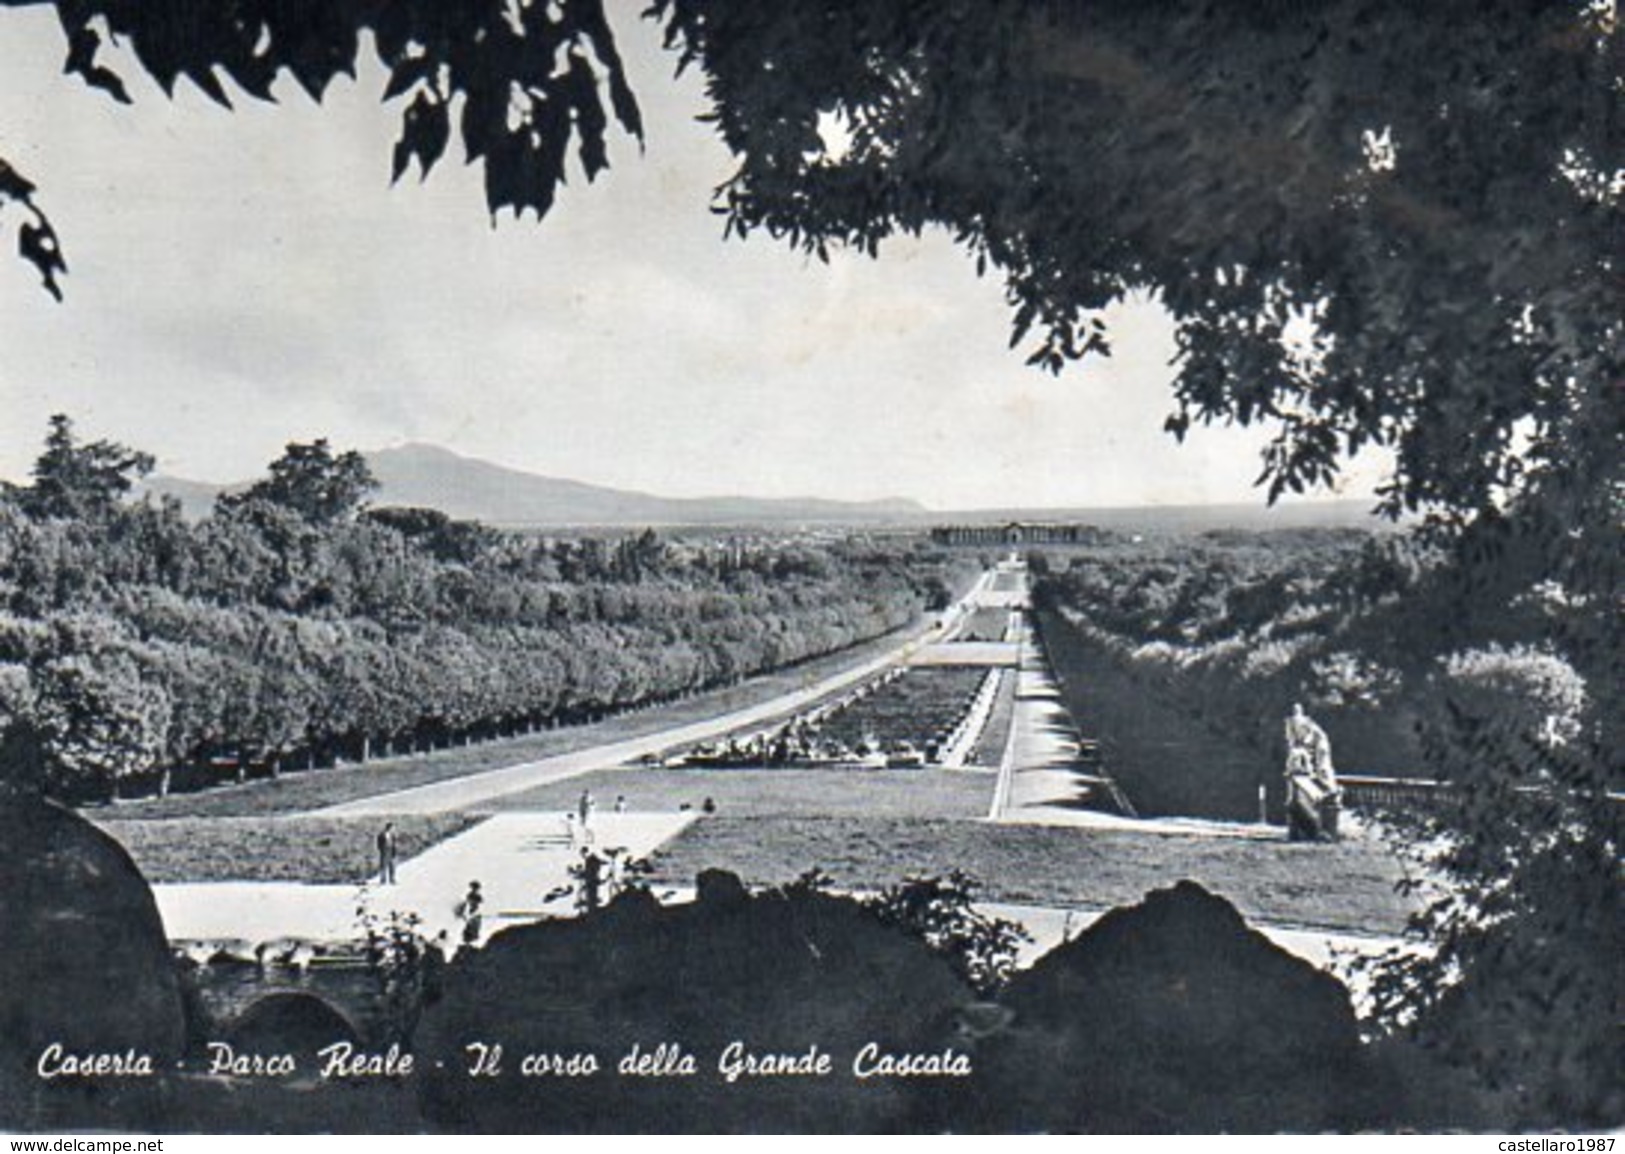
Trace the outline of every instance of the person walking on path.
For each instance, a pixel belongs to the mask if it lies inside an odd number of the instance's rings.
[[[378,834],[376,839],[379,867],[379,883],[386,885],[395,885],[397,880],[396,873],[398,850],[394,822],[386,822]]]

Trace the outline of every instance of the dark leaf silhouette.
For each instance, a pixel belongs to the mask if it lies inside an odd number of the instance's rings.
[[[35,186],[3,158],[0,158],[0,197],[27,202],[35,190]]]
[[[443,153],[450,136],[450,118],[444,103],[436,100],[421,92],[413,100],[404,117],[402,137],[395,147],[393,163],[393,179],[398,180],[415,157],[419,164],[422,175],[426,177]]]
[[[68,272],[60,242],[49,219],[33,200],[35,185],[0,156],[0,222],[4,221],[4,211],[9,203],[19,205],[30,217],[19,226],[17,247],[19,255],[39,272],[44,287],[59,303],[64,297],[58,277]]]
[[[89,85],[108,93],[121,103],[130,104],[131,100],[121,79],[113,72],[97,63],[95,58],[101,42],[99,34],[91,28],[80,26],[71,29],[69,33],[70,46],[65,70],[78,75]]]
[[[320,101],[336,78],[357,76],[363,33],[370,33],[388,77],[381,98],[389,101],[415,90],[390,160],[394,180],[415,162],[425,176],[450,144],[450,104],[462,101],[459,129],[469,159],[484,162],[487,202],[493,213],[505,209],[545,216],[565,175],[564,162],[570,139],[576,136],[581,164],[590,179],[608,166],[607,131],[611,117],[628,133],[641,140],[642,120],[600,0],[558,0],[553,4],[496,5],[414,0],[382,5],[373,0],[333,0],[323,3],[250,0],[227,6],[200,5],[189,0],[155,0],[137,6],[114,0],[64,0],[56,5],[69,44],[65,70],[126,103],[130,97],[118,73],[100,59],[104,28],[168,94],[184,78],[222,106],[231,107],[231,85],[258,99],[271,100],[277,76],[287,75],[312,99]]]
[[[426,55],[404,59],[395,65],[385,88],[382,99],[387,102],[397,97],[426,80],[434,74],[436,63],[433,58]]]
[[[44,285],[48,292],[60,302],[63,295],[58,279],[59,274],[66,274],[67,268],[55,232],[43,216],[32,222],[26,222],[19,227],[18,244],[19,254],[39,271]]]
[[[1156,11],[1108,1],[1058,5],[981,0],[944,15],[933,6],[816,0],[773,15],[707,0],[663,0],[654,7],[682,64],[703,71],[717,131],[740,165],[718,196],[731,237],[764,231],[812,256],[837,243],[871,253],[884,238],[939,225],[1006,279],[1014,345],[1037,337],[1027,363],[1048,373],[1105,350],[1094,311],[1131,293],[1153,293],[1178,323],[1175,432],[1215,421],[1276,425],[1284,437],[1263,462],[1270,493],[1303,492],[1336,479],[1342,446],[1396,449],[1384,511],[1477,515],[1515,491],[1601,495],[1619,447],[1602,429],[1620,428],[1625,341],[1618,305],[1619,168],[1625,152],[1617,117],[1625,37],[1616,19],[1587,4],[1504,5],[1491,14],[1381,0],[1338,0],[1320,5],[1179,3]],[[816,143],[815,125],[831,108],[844,112],[853,146],[834,159]]]

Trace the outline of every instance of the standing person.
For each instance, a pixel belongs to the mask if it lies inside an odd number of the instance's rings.
[[[430,1004],[443,996],[446,969],[452,953],[449,931],[442,929],[425,945],[421,960],[421,989],[424,1004]]]
[[[592,849],[583,849],[579,872],[581,881],[580,906],[582,912],[591,912],[600,908],[603,902],[604,860]]]
[[[387,821],[378,834],[376,840],[379,865],[379,884],[392,885],[396,884],[396,870],[398,849],[394,823]]]
[[[590,846],[596,841],[592,826],[592,820],[596,807],[596,803],[590,791],[583,789],[578,802],[578,816],[580,829],[584,842]]]
[[[464,946],[472,946],[478,943],[482,926],[483,895],[480,882],[475,880],[470,882],[468,890],[461,902],[454,908],[454,913],[463,923],[461,939]]]
[[[627,807],[627,803],[624,795],[617,795],[614,804],[614,812],[617,814],[625,814]]]

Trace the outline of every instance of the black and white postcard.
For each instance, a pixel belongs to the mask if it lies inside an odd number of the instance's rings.
[[[1625,1125],[1619,644],[1625,381],[1625,35],[1612,0],[1524,3],[703,0],[0,0],[0,1129],[151,1134],[776,1132],[1179,1133],[1603,1132]]]

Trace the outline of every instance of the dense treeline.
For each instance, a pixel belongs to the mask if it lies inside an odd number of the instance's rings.
[[[1125,676],[1178,703],[1181,711],[1256,752],[1263,781],[1266,766],[1281,764],[1281,720],[1294,701],[1302,701],[1327,723],[1339,750],[1339,762],[1368,773],[1420,774],[1414,710],[1399,690],[1399,660],[1391,651],[1372,652],[1358,627],[1370,613],[1413,592],[1431,557],[1409,537],[1352,530],[1293,530],[1259,534],[1218,530],[1195,537],[1116,542],[1077,555],[1064,570],[1040,562],[1039,598],[1070,621]]]
[[[102,442],[82,446],[60,419],[30,485],[0,495],[0,717],[38,735],[56,794],[80,799],[323,764],[573,723],[720,685],[880,636],[947,600],[955,562],[915,547],[862,540],[675,543],[648,532],[622,539],[555,540],[501,533],[428,510],[360,509],[372,482],[358,456],[292,444],[266,481],[218,503],[211,516],[190,524],[173,504],[124,500],[132,473],[151,461]]]
[[[1337,748],[1337,763],[1351,773],[1432,777],[1440,772],[1427,737],[1464,709],[1497,715],[1532,744],[1551,749],[1578,737],[1599,707],[1595,688],[1608,673],[1594,647],[1565,645],[1585,607],[1554,582],[1536,583],[1517,591],[1469,588],[1450,554],[1410,534],[1307,529],[1258,534],[1232,532],[1105,545],[1074,557],[1064,570],[1039,559],[1041,601],[1064,614],[1130,678],[1177,699],[1183,708],[1217,730],[1252,746],[1271,765],[1281,764],[1281,720],[1293,702],[1304,702],[1327,727]]]

